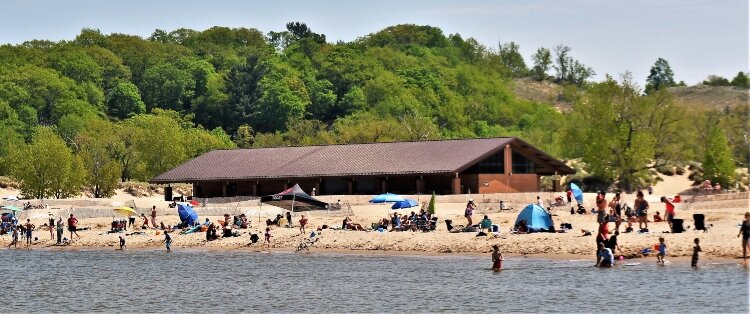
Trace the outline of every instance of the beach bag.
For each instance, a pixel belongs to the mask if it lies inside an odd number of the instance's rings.
[[[625,206],[625,213],[626,217],[631,217],[633,216],[633,212],[632,208],[626,205]]]

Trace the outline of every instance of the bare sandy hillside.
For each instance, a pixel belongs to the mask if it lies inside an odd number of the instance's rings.
[[[715,86],[696,85],[698,86],[680,87],[673,87],[668,89],[675,95],[677,103],[693,108],[700,109],[720,109],[737,105],[739,104],[748,103],[750,90],[736,87],[723,86],[713,87]]]

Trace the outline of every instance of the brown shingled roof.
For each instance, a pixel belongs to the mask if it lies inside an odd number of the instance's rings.
[[[500,149],[510,142],[521,140],[514,138],[485,138],[475,139],[355,144],[250,149],[218,150],[206,153],[154,178],[151,182],[157,183],[263,179],[270,178],[318,177],[331,177],[377,175],[451,173],[460,171],[483,159],[489,154]],[[573,170],[549,157],[556,168],[560,168],[561,173],[573,172]]]

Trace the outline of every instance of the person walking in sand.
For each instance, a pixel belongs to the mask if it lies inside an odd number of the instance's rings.
[[[157,215],[156,206],[152,206],[151,215],[151,222],[154,229],[157,229],[156,218]]]
[[[472,226],[473,224],[472,218],[473,212],[476,208],[476,206],[472,198],[467,203],[465,211],[465,216],[467,220],[467,226]]]
[[[125,238],[121,235],[119,235],[119,250],[123,250],[127,249],[126,244]]]
[[[300,219],[299,221],[300,227],[299,226],[300,232],[300,234],[304,234],[306,233],[306,229],[305,228],[308,222],[308,218],[303,214]]]
[[[502,262],[504,259],[501,252],[500,253],[499,246],[497,245],[493,245],[492,248],[493,248],[493,252],[491,256],[492,257],[493,267],[492,265],[492,270],[498,271],[503,269],[502,266]]]
[[[32,238],[33,230],[35,229],[35,225],[30,222],[30,219],[27,219],[27,223],[25,225],[25,231],[26,247],[30,249],[30,247],[32,243]]]
[[[700,241],[699,238],[695,238],[694,241],[695,244],[693,248],[693,252],[691,262],[691,266],[693,269],[697,269],[697,265],[699,257],[699,252],[702,252],[701,248],[699,244]]]
[[[742,241],[743,259],[747,259],[747,253],[750,248],[750,212],[746,212],[744,216],[745,219],[742,222],[738,237],[742,236]]]
[[[648,222],[647,218],[649,206],[648,202],[644,199],[644,195],[642,191],[638,191],[636,197],[635,204],[634,202],[634,207],[636,211],[636,216],[638,217],[639,229],[644,231],[644,225],[646,230],[648,230]]]
[[[665,239],[663,237],[659,237],[659,241],[657,257],[657,263],[665,264],[664,263],[664,258],[666,255],[667,251],[667,247],[665,243]]]
[[[70,233],[70,238],[71,242],[73,239],[73,235],[75,234],[79,239],[81,235],[78,235],[77,230],[78,219],[72,214],[70,214],[70,218],[69,216],[67,223],[68,225],[68,229]]]
[[[165,237],[163,242],[165,243],[165,246],[168,253],[171,252],[171,247],[172,239],[170,235],[168,234],[171,232],[165,231],[164,233]]]

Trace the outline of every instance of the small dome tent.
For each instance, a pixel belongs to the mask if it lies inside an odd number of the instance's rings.
[[[551,231],[553,230],[554,226],[552,219],[545,209],[535,204],[529,204],[520,212],[515,222],[515,225],[519,224],[524,219],[528,228],[530,232]]]

